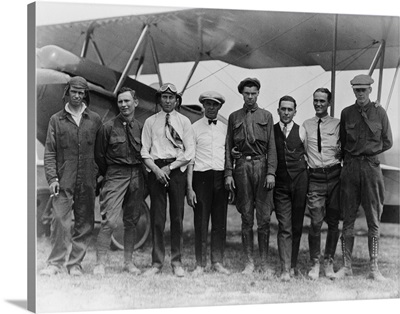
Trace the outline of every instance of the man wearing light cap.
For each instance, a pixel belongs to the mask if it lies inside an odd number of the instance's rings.
[[[245,261],[245,268],[242,274],[249,275],[254,271],[253,246],[253,236],[254,212],[256,212],[259,251],[261,259],[261,271],[268,279],[272,274],[272,270],[267,262],[269,246],[270,224],[270,217],[273,205],[273,190],[275,183],[275,173],[277,165],[277,158],[274,134],[274,127],[272,114],[266,110],[259,108],[257,101],[261,84],[257,78],[245,78],[237,87],[244,100],[243,108],[231,113],[228,120],[228,126],[225,150],[225,183],[226,189],[236,192],[236,205],[242,219],[242,239]],[[231,155],[234,148],[235,156]]]
[[[148,118],[145,122],[143,127],[141,156],[145,165],[150,172],[148,176],[148,186],[150,193],[151,206],[150,207],[152,238],[152,267],[145,272],[144,276],[150,276],[159,273],[163,267],[165,256],[164,233],[166,220],[167,194],[169,199],[169,205],[171,241],[171,264],[174,275],[178,277],[186,276],[182,266],[181,255],[183,226],[184,202],[186,191],[186,171],[187,165],[194,157],[194,143],[192,126],[190,120],[176,110],[180,105],[182,99],[175,86],[169,82],[160,87],[156,94],[156,103],[161,105],[162,110]]]
[[[46,178],[50,186],[54,219],[53,232],[54,241],[50,255],[47,261],[48,266],[39,273],[43,275],[54,275],[62,272],[65,265],[70,275],[77,276],[82,275],[82,268],[81,264],[86,252],[94,226],[94,210],[96,182],[98,170],[94,160],[94,147],[97,131],[101,125],[101,120],[98,114],[93,112],[88,108],[90,101],[88,82],[82,77],[77,76],[70,79],[66,87],[62,98],[65,103],[64,109],[53,115],[50,119],[45,146],[44,163]],[[71,228],[74,215],[74,224],[71,238]],[[68,256],[69,245],[72,244],[72,248]]]
[[[187,202],[194,210],[195,247],[196,267],[192,274],[199,275],[203,273],[207,263],[207,242],[209,221],[211,216],[211,266],[212,270],[224,274],[231,274],[223,265],[223,261],[226,235],[226,227],[228,196],[228,192],[225,188],[224,181],[225,143],[227,128],[225,124],[217,120],[218,113],[226,99],[216,91],[210,91],[201,94],[198,101],[203,104],[205,116],[193,124],[195,147],[195,159],[188,165],[187,184]]]
[[[342,110],[340,125],[340,138],[344,160],[341,176],[341,207],[344,212],[343,228],[341,236],[344,266],[336,273],[336,278],[342,278],[346,276],[352,276],[352,253],[354,242],[354,224],[360,204],[364,209],[368,227],[368,246],[370,258],[370,271],[367,278],[380,281],[385,280],[378,268],[379,238],[379,228],[381,215],[383,210],[384,196],[384,182],[379,160],[379,155],[392,147],[393,142],[390,124],[385,110],[377,103],[370,101],[369,96],[372,90],[371,84],[375,81],[368,75],[358,75],[350,81],[356,98],[356,103]]]

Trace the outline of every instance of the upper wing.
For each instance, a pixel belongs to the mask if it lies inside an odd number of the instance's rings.
[[[326,70],[330,70],[335,23],[335,14],[298,13],[217,9],[190,9],[156,14],[142,15],[42,26],[37,27],[37,47],[48,45],[56,45],[83,57],[82,48],[86,39],[90,36],[92,44],[85,57],[92,61],[101,62],[112,69],[121,72],[126,65],[145,25],[149,26],[148,36],[138,50],[129,74],[134,74],[141,64],[143,74],[155,73],[154,59],[159,63],[183,62],[199,60],[219,60],[245,68],[264,68],[320,65]],[[354,15],[339,14],[337,18],[337,70],[351,70],[368,69],[380,43],[385,39],[386,45],[384,68],[395,68],[399,58],[399,17]]]

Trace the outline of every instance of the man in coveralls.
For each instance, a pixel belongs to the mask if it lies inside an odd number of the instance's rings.
[[[135,275],[141,274],[139,270],[134,263],[132,255],[134,248],[136,233],[136,226],[140,216],[140,210],[144,196],[144,188],[143,165],[140,157],[142,124],[134,118],[135,112],[138,102],[135,91],[126,87],[122,87],[117,94],[117,102],[120,113],[115,117],[104,124],[100,129],[97,136],[95,150],[95,156],[100,172],[104,179],[100,195],[100,211],[102,218],[102,224],[97,239],[97,263],[92,273],[104,276],[107,252],[110,246],[112,233],[116,226],[122,210],[123,214],[124,234],[123,238],[124,252],[124,263],[123,270]]]
[[[269,247],[270,225],[270,217],[273,205],[273,190],[275,183],[275,174],[277,163],[276,149],[274,135],[272,113],[258,107],[257,100],[261,83],[255,78],[245,78],[238,86],[238,92],[243,95],[244,103],[242,108],[230,114],[228,121],[225,155],[225,182],[226,190],[236,191],[236,207],[241,214],[242,224],[242,241],[245,258],[245,267],[242,273],[248,275],[254,271],[253,247],[253,235],[254,211],[256,211],[257,227],[259,251],[261,259],[261,270],[266,278],[272,276],[272,270],[267,261]],[[232,157],[232,151],[235,147],[236,154]]]
[[[226,100],[219,92],[212,91],[201,93],[199,100],[202,104],[204,108],[204,117],[193,124],[196,154],[194,160],[188,165],[187,184],[187,203],[194,208],[195,245],[196,267],[192,274],[199,275],[203,273],[207,263],[207,243],[209,222],[211,216],[211,264],[212,270],[224,274],[230,274],[230,271],[223,266],[223,261],[226,237],[226,228],[228,197],[228,192],[225,188],[224,183],[225,143],[227,129],[226,125],[217,120],[218,112]]]
[[[94,150],[96,134],[101,124],[101,120],[98,114],[93,112],[88,108],[90,101],[89,91],[87,81],[82,77],[77,76],[71,78],[67,84],[62,98],[65,103],[65,108],[53,115],[50,119],[45,146],[44,161],[45,174],[50,187],[54,219],[52,239],[52,249],[47,261],[47,267],[40,271],[40,275],[54,275],[62,272],[65,265],[70,275],[77,276],[82,276],[82,268],[81,263],[86,253],[94,225],[94,209],[96,182],[98,170],[94,160]],[[72,216],[75,220],[71,236]],[[72,246],[71,253],[67,256],[70,243]]]
[[[151,204],[150,209],[152,237],[152,266],[143,274],[149,277],[160,272],[163,266],[165,257],[164,232],[166,220],[167,194],[169,198],[169,204],[171,232],[171,264],[174,275],[178,277],[185,277],[185,272],[182,266],[181,256],[184,206],[184,200],[186,192],[186,171],[187,165],[194,157],[194,142],[192,126],[188,118],[177,111],[182,100],[174,84],[166,83],[160,87],[156,94],[156,103],[161,105],[162,110],[148,118],[144,124],[142,136],[142,147],[141,154],[144,163],[150,172],[148,176],[148,183]]]
[[[379,159],[379,155],[392,147],[393,142],[390,124],[385,110],[378,104],[370,100],[369,96],[372,90],[371,84],[375,81],[368,75],[357,75],[350,81],[356,98],[356,103],[342,110],[340,125],[340,139],[344,156],[344,163],[341,178],[341,203],[344,213],[344,219],[341,239],[344,265],[336,274],[335,278],[342,278],[346,276],[352,276],[352,253],[354,242],[354,224],[360,204],[364,209],[368,227],[368,246],[370,258],[370,271],[367,278],[379,281],[385,280],[378,268],[380,218],[383,210],[384,196],[384,182]]]
[[[276,173],[276,182],[274,192],[274,199],[275,211],[278,222],[278,248],[281,264],[281,280],[286,281],[290,281],[290,273],[294,276],[297,272],[297,262],[303,226],[303,222],[306,203],[306,195],[308,187],[308,181],[307,164],[305,156],[306,153],[304,143],[304,129],[301,135],[301,127],[293,121],[296,111],[296,102],[294,98],[290,96],[284,96],[279,100],[278,111],[280,121],[274,125],[274,131],[278,162]]]

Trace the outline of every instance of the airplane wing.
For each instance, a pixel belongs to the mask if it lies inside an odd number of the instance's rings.
[[[335,14],[299,13],[260,11],[248,11],[221,9],[190,9],[156,14],[138,15],[62,24],[41,26],[37,27],[37,48],[49,45],[57,45],[77,55],[102,64],[121,73],[127,63],[145,25],[148,25],[148,34],[136,57],[128,75],[134,75],[138,68],[142,65],[142,74],[156,74],[155,59],[160,63],[165,63],[210,60],[220,60],[243,68],[265,68],[321,65],[326,71],[331,70],[331,56],[333,45]],[[385,40],[384,68],[395,68],[399,58],[399,17],[350,15],[341,14],[336,16],[337,30],[337,70],[353,70],[368,69],[380,43]],[[91,48],[83,50],[85,43],[91,42]]]

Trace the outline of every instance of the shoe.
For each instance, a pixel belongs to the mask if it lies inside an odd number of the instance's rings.
[[[174,267],[173,268],[173,272],[176,277],[183,277],[185,276],[185,272],[183,268],[180,266],[176,266]]]
[[[324,272],[326,277],[332,279],[336,278],[335,277],[335,273],[333,267],[333,260],[331,259],[327,259],[329,260],[324,260]]]
[[[105,268],[104,264],[97,264],[93,270],[93,274],[95,275],[99,275],[101,276],[105,275],[106,271],[105,273]]]
[[[73,265],[69,270],[69,273],[71,276],[78,277],[82,276],[83,274],[81,267],[77,265]]]
[[[268,280],[273,278],[274,274],[274,270],[267,264],[268,265],[262,265],[260,271],[264,280]]]
[[[192,276],[198,276],[203,275],[204,271],[204,267],[199,266],[195,266],[197,267],[192,271]]]
[[[247,263],[244,270],[243,269],[242,274],[247,275],[251,275],[253,273],[254,269],[254,264],[252,263]]]
[[[212,269],[216,272],[227,275],[230,275],[230,271],[224,267],[221,263],[215,263],[212,265]]]
[[[297,267],[292,267],[289,272],[290,277],[291,277],[293,278],[298,276],[299,275],[299,271],[298,271]]]
[[[161,269],[157,267],[153,266],[147,270],[143,273],[143,276],[148,277],[153,276],[161,272]]]
[[[291,279],[290,273],[287,271],[282,271],[280,278],[281,281],[286,282],[290,281]]]
[[[43,276],[51,276],[56,275],[60,273],[61,273],[61,269],[57,266],[53,265],[48,265],[48,266],[40,271],[39,274]]]
[[[124,264],[123,271],[127,272],[136,276],[141,274],[141,272],[136,266],[133,262],[125,262]]]
[[[308,274],[308,278],[312,280],[317,280],[319,277],[320,263],[318,262],[314,262],[314,264],[311,268]]]

